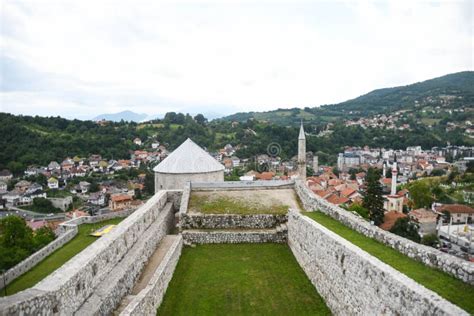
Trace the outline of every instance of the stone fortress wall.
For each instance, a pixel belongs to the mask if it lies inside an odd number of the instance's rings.
[[[469,315],[465,311],[447,301],[381,261],[309,218],[294,211],[290,211],[288,226],[288,244],[298,262],[328,306],[334,315]]]
[[[178,236],[163,259],[146,287],[142,290],[129,302],[127,306],[120,314],[121,316],[136,315],[155,315],[158,308],[160,306],[169,283],[171,280],[175,269],[180,257],[183,245],[183,239],[181,235]]]
[[[96,223],[108,219],[127,216],[133,212],[133,210],[126,210],[95,216],[86,216],[77,218],[60,224],[56,232],[57,238],[47,245],[5,272],[5,275],[0,278],[0,289],[3,289],[7,285],[14,281],[17,278],[30,270],[45,258],[64,245],[76,236],[78,232],[78,226],[84,223]]]
[[[109,309],[126,293],[136,280],[131,280],[136,274],[129,277],[125,275],[132,271],[132,266],[136,264],[138,270],[142,268],[146,255],[151,253],[156,247],[159,238],[172,228],[174,217],[172,202],[178,200],[181,193],[177,191],[161,191],[156,194],[142,206],[124,220],[112,231],[99,239],[74,257],[60,268],[33,287],[8,297],[0,298],[0,315],[43,315],[51,314],[70,315],[78,311],[88,299],[94,300],[93,295],[99,293],[109,285],[108,289],[113,291],[108,296],[100,299],[101,311]],[[113,278],[111,274],[115,267],[121,267],[125,272]],[[158,236],[149,243],[146,239],[147,237]],[[124,286],[120,285],[125,282]]]
[[[412,314],[467,315],[464,311],[319,224],[295,211],[290,210],[287,223],[276,227],[272,237],[262,237],[269,229],[217,230],[198,230],[184,230],[176,238],[145,287],[138,294],[134,295],[122,311],[121,315],[154,314],[161,303],[185,243],[287,242],[298,262],[335,315],[358,314]],[[169,233],[175,218],[174,211],[179,209],[179,215],[186,215],[191,189],[201,189],[195,184],[188,184],[183,191],[160,191],[144,205],[128,217],[109,234],[102,237],[44,280],[32,288],[6,298],[0,298],[0,315],[15,315],[52,314],[69,315],[75,313],[80,315],[109,314],[116,310],[121,301],[131,291],[149,257],[165,234]],[[298,182],[293,186],[307,210],[319,209],[327,213],[334,212],[340,216],[354,216],[354,221],[362,221],[353,214],[331,205],[327,205]],[[225,184],[226,188],[235,187],[249,190],[245,184]],[[217,184],[206,184],[202,190],[216,190]],[[220,225],[222,219],[218,219],[215,225]],[[257,187],[261,184],[253,184],[249,187]],[[279,187],[275,182],[271,187]],[[368,223],[369,228],[376,229]]]
[[[410,257],[427,265],[441,270],[467,283],[474,285],[474,264],[451,255],[442,252],[434,248],[422,245],[389,232],[385,231],[350,212],[330,203],[316,195],[300,181],[296,181],[295,185],[295,189],[303,205],[306,210],[319,210],[324,213],[339,221],[350,228],[378,241]]]
[[[287,215],[260,214],[243,215],[235,214],[210,214],[188,213],[188,209],[189,199],[192,191],[208,191],[212,192],[230,190],[236,191],[241,190],[263,190],[282,189],[293,188],[294,181],[238,181],[240,182],[202,183],[195,183],[188,182],[184,188],[179,213],[179,227],[184,239],[185,243],[190,244],[194,243],[198,244],[215,243],[262,243],[266,242],[285,243],[287,235],[286,229]]]

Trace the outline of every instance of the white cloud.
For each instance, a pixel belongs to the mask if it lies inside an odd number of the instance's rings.
[[[37,114],[59,114],[78,117],[78,112],[93,115],[108,111],[130,110],[155,114],[170,110],[194,112],[209,111],[224,113],[236,110],[267,110],[279,107],[312,106],[343,101],[377,88],[410,83],[449,73],[473,68],[473,31],[472,2],[445,1],[434,4],[423,1],[355,2],[321,2],[293,1],[271,2],[235,1],[229,2],[209,1],[10,1],[4,0],[2,4],[1,55],[42,74],[45,81],[54,76],[55,83],[40,93],[28,91],[0,91],[1,110],[17,113]],[[9,74],[1,73],[7,80]]]

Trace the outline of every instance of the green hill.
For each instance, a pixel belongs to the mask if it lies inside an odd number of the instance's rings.
[[[301,109],[297,108],[289,109],[281,109],[265,112],[258,112],[238,113],[222,118],[228,121],[245,121],[252,118],[261,121],[268,121],[276,124],[293,125],[302,120],[317,123],[331,122],[344,118],[366,117],[378,114],[386,114],[401,110],[424,110],[439,107],[446,109],[466,108],[471,110],[474,106],[474,71],[467,71],[447,75],[429,80],[404,86],[375,90],[359,97],[341,103]]]

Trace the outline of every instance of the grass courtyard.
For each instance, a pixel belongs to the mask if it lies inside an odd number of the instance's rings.
[[[349,228],[331,217],[320,212],[307,212],[305,215],[354,244],[365,251],[409,277],[453,303],[464,309],[469,313],[474,314],[474,287],[459,280],[439,270],[427,266],[371,238],[365,236]]]
[[[280,244],[210,244],[200,245],[195,248],[184,248],[183,252],[157,315],[201,315],[331,315],[330,311],[302,270],[288,247]]]
[[[111,224],[119,224],[124,218],[116,218],[114,219],[108,220],[92,224],[86,224],[80,225],[78,234],[70,241],[47,257],[30,270],[10,283],[7,287],[7,294],[11,295],[31,287],[33,286],[53,272],[78,253],[95,241],[97,237],[90,236],[90,233],[104,226]],[[0,296],[4,296],[4,292],[2,289]]]
[[[238,190],[212,191],[192,192],[190,198],[188,208],[190,213],[215,214],[278,214],[283,215],[287,213],[289,208],[300,209],[296,194],[292,189],[283,189],[263,190]]]

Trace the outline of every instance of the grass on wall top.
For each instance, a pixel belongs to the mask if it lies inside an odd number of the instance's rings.
[[[78,233],[74,238],[51,254],[40,262],[30,270],[16,279],[7,286],[7,295],[11,295],[29,288],[33,286],[59,268],[70,259],[98,239],[97,237],[90,236],[91,233],[100,228],[107,225],[120,223],[125,218],[116,218],[92,224],[80,224]],[[2,288],[0,296],[4,296],[6,294]]]
[[[419,283],[454,304],[462,308],[468,312],[474,315],[474,287],[439,270],[428,266],[405,255],[394,249],[349,228],[340,222],[321,212],[308,212],[304,214],[355,245]]]

